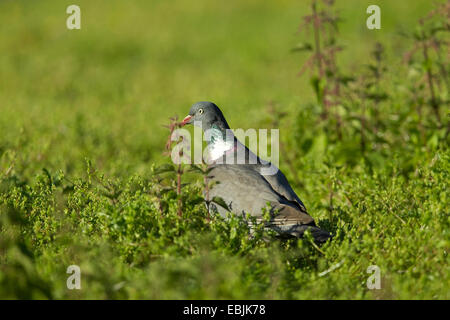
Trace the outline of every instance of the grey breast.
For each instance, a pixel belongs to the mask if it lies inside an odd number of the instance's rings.
[[[213,166],[209,176],[213,186],[209,192],[210,198],[219,197],[224,200],[230,211],[237,214],[242,215],[247,213],[257,218],[262,216],[264,208],[267,208],[274,214],[270,224],[282,226],[286,225],[309,224],[314,225],[314,221],[306,212],[303,205],[298,204],[293,200],[288,199],[282,194],[278,193],[260,172],[257,168],[246,165],[221,164]],[[220,206],[211,207],[223,216],[228,211]]]

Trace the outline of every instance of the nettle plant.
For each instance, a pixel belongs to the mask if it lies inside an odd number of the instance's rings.
[[[304,63],[299,73],[299,76],[309,70],[310,72],[310,81],[316,96],[317,102],[321,107],[321,119],[334,120],[334,126],[338,139],[342,139],[342,134],[341,87],[350,79],[341,73],[336,60],[338,53],[344,48],[338,42],[337,38],[338,34],[338,25],[341,20],[335,9],[333,8],[334,0],[311,1],[311,14],[303,16],[303,21],[299,27],[299,31],[312,36],[312,40],[301,42],[292,49],[293,52],[310,51],[311,55]]]
[[[428,113],[423,108],[424,103],[429,105],[439,125],[443,126],[442,108],[448,105],[450,101],[448,95],[450,91],[450,86],[448,73],[449,71],[449,55],[448,57],[450,25],[448,19],[450,12],[450,1],[439,5],[424,17],[420,19],[416,29],[412,32],[403,34],[414,41],[413,48],[405,54],[404,59],[408,66],[410,75],[415,81],[413,85],[413,90],[414,94],[412,98],[417,106],[417,111],[422,118]]]
[[[383,45],[377,41],[371,52],[371,57],[364,66],[362,72],[358,73],[348,82],[343,91],[343,96],[342,103],[346,112],[345,116],[346,124],[353,128],[355,132],[359,133],[359,138],[360,154],[365,158],[368,150],[372,150],[382,151],[384,146],[387,141],[385,135],[386,126],[381,115],[386,111],[386,106],[382,104],[389,98],[389,93],[387,89],[383,84],[387,81],[386,76],[388,69],[385,60],[385,51]]]
[[[295,130],[289,143],[298,146],[293,150],[301,150],[295,158],[300,158],[311,152],[320,158],[320,153],[326,153],[339,163],[354,167],[360,163],[359,159],[371,166],[383,167],[387,158],[399,147],[410,149],[425,147],[429,150],[437,148],[441,141],[448,139],[450,124],[443,111],[449,103],[448,50],[449,14],[450,2],[440,4],[424,18],[420,20],[416,30],[407,36],[415,40],[413,48],[405,54],[406,70],[399,64],[388,67],[384,45],[376,42],[372,50],[370,59],[348,77],[337,64],[336,54],[343,49],[338,44],[338,25],[340,20],[333,8],[334,1],[324,1],[312,0],[311,5],[311,14],[304,16],[300,29],[312,37],[294,47],[292,51],[311,52],[300,70],[301,75],[309,70],[311,84],[316,96],[316,103],[304,105],[300,108],[294,124]],[[399,77],[393,77],[392,73],[404,74]],[[409,108],[404,108],[405,100],[409,102]],[[298,164],[289,164],[289,167],[298,168]],[[315,122],[312,129],[311,118]]]

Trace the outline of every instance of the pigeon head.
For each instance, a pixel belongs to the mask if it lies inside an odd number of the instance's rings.
[[[230,129],[220,109],[214,103],[210,102],[203,101],[193,104],[189,112],[188,116],[186,116],[182,122],[183,125],[189,124],[193,124],[201,127],[205,131],[213,128],[221,130],[223,133],[226,129]]]

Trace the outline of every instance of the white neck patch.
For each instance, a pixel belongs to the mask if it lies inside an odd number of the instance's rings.
[[[234,147],[234,145],[233,141],[225,141],[221,139],[219,139],[213,143],[208,146],[208,151],[209,159],[213,161],[214,161],[220,158],[224,155],[224,153],[228,151]]]

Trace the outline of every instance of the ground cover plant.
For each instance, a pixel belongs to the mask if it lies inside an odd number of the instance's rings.
[[[67,3],[54,1],[1,1],[0,6],[0,174],[0,298],[187,299],[450,299],[450,224],[448,188],[450,163],[449,143],[449,1],[410,1],[378,1],[382,14],[381,30],[366,29],[366,1],[271,1],[222,2],[178,1],[136,1],[131,4],[121,1],[76,1],[82,11],[82,30],[67,30],[65,24]],[[310,238],[281,240],[259,227],[251,238],[243,220],[230,215],[228,220],[208,215],[205,205],[205,166],[173,165],[168,154],[172,146],[165,144],[175,121],[168,118],[185,116],[192,102],[211,99],[223,109],[232,128],[280,128],[280,167],[320,227],[334,234],[333,241],[317,247]],[[79,265],[81,272],[81,290],[67,289],[68,266]],[[369,267],[375,265],[380,269],[381,289],[368,289]]]

